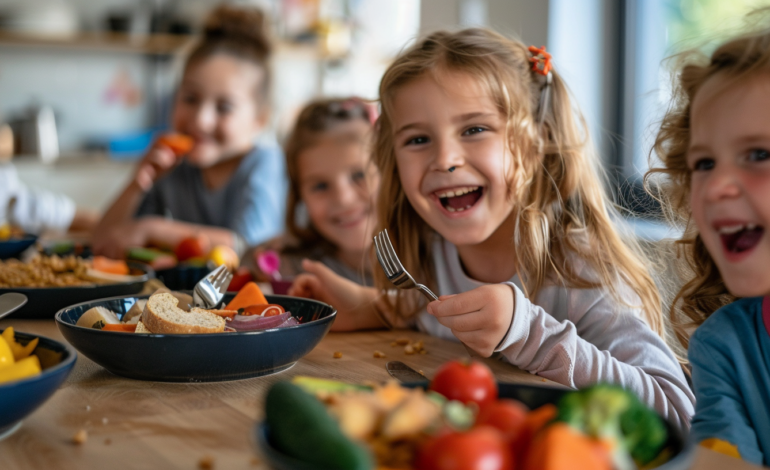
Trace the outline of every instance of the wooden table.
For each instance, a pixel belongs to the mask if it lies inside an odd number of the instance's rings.
[[[289,379],[297,375],[311,375],[352,382],[389,380],[384,364],[390,360],[401,360],[430,377],[443,362],[468,355],[460,344],[409,331],[371,331],[355,333],[331,333],[309,354],[288,371],[272,376],[230,382],[185,384],[136,381],[115,376],[81,355],[67,381],[44,405],[25,420],[20,430],[0,443],[0,468],[7,470],[40,468],[51,469],[198,469],[205,459],[218,469],[267,469],[252,444],[250,436],[256,422],[262,419],[262,404],[265,391],[276,381]],[[52,320],[0,320],[0,330],[10,325],[19,331],[37,334],[64,341]],[[543,385],[546,380],[493,360],[486,360],[499,380]],[[753,468],[734,460],[703,450],[696,457],[698,461],[692,468],[704,469],[729,468]],[[428,355],[406,355],[403,346],[390,346],[397,338],[406,338],[424,341]],[[82,445],[73,444],[73,436],[81,429],[87,430],[88,440]],[[373,358],[375,349],[385,353],[386,358]],[[342,358],[332,358],[335,351],[342,352]]]

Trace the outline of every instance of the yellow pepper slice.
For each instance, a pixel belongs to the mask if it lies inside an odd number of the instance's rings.
[[[39,360],[37,356],[33,355],[21,360],[10,366],[0,369],[0,383],[21,379],[37,375],[41,373],[41,368]]]
[[[25,346],[15,340],[13,327],[8,327],[3,332],[1,336],[5,339],[8,345],[12,350],[15,361],[18,361],[27,357],[34,351],[38,343],[39,339],[35,338]]]
[[[12,350],[10,346],[4,337],[0,336],[0,370],[2,370],[13,365],[15,363],[14,356]]]
[[[700,442],[700,446],[735,458],[742,459],[742,458],[738,449],[735,445],[727,441],[722,440],[717,438],[709,438]]]

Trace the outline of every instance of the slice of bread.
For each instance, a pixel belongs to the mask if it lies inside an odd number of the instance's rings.
[[[224,331],[225,319],[212,313],[199,309],[194,312],[186,312],[178,307],[178,299],[169,293],[153,294],[149,299],[143,312],[141,320],[149,331],[156,334],[183,334],[216,333]]]
[[[152,332],[146,328],[143,322],[139,321],[138,320],[137,326],[135,332],[136,333],[151,334]]]

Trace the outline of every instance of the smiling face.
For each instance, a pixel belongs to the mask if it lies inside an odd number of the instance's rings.
[[[314,145],[301,152],[298,158],[300,197],[306,206],[311,223],[321,235],[343,252],[360,254],[369,249],[376,223],[376,214],[372,194],[376,194],[379,178],[375,168],[367,163],[366,147],[362,139],[350,137],[365,135],[369,128],[365,122],[353,121],[340,125]]]
[[[739,297],[770,295],[770,237],[767,232],[770,227],[770,73],[756,73],[735,83],[719,75],[709,79],[696,94],[691,110],[691,141],[687,156],[688,166],[691,170],[691,205],[693,216],[703,240],[731,293]]]
[[[175,130],[193,137],[195,141],[195,146],[186,158],[194,165],[205,168],[225,159],[244,154],[252,148],[256,137],[262,128],[263,122],[263,114],[256,101],[257,89],[262,79],[263,70],[250,63],[224,54],[217,54],[192,65],[187,69],[177,94],[172,119]]]
[[[505,119],[489,94],[473,76],[464,73],[445,72],[440,84],[428,73],[400,87],[394,96],[392,116],[396,161],[403,190],[413,208],[427,223],[443,237],[459,247],[477,245],[487,241],[505,222],[512,222],[513,203],[510,199],[507,182],[510,178],[512,157],[505,141]]]

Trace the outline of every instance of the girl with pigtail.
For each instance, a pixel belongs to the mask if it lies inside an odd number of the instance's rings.
[[[601,181],[597,155],[590,148],[563,81],[543,48],[533,48],[484,29],[468,29],[457,32],[434,32],[404,52],[387,70],[380,85],[382,112],[376,126],[375,161],[381,174],[378,214],[379,229],[388,229],[395,249],[407,271],[441,296],[426,306],[414,291],[396,291],[380,271],[375,273],[376,288],[364,288],[340,278],[318,263],[305,261],[306,274],[299,276],[290,292],[335,304],[340,312],[333,328],[344,330],[383,327],[413,327],[436,336],[459,340],[484,357],[496,353],[515,366],[571,387],[580,388],[599,382],[616,383],[636,393],[643,401],[681,428],[688,428],[694,400],[677,359],[664,341],[664,324],[658,292],[637,249],[623,242],[614,225],[616,218]]]

